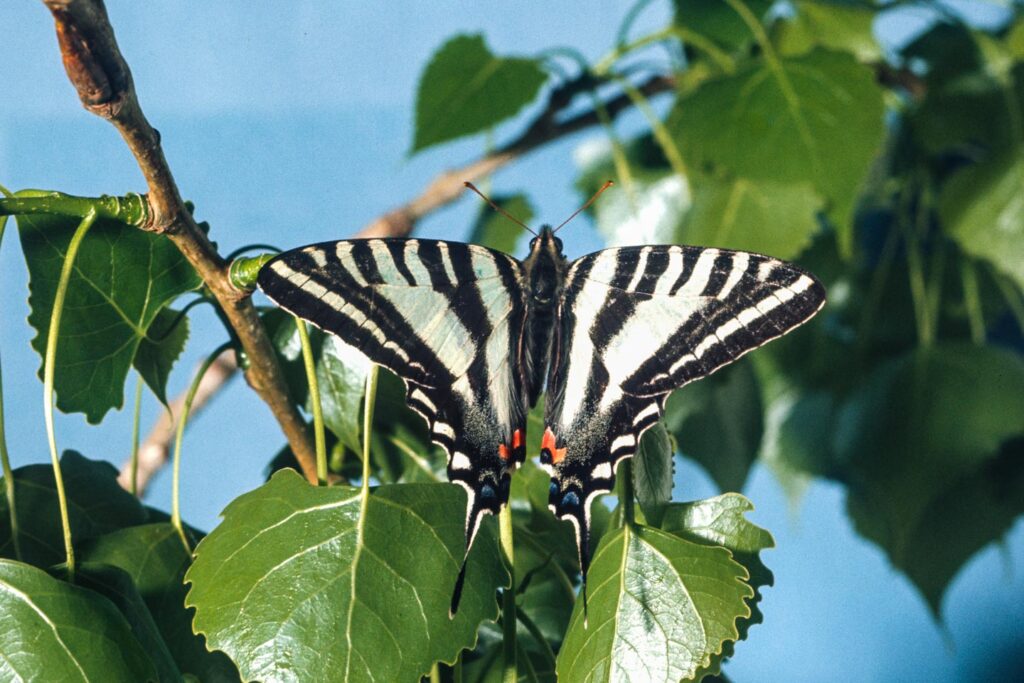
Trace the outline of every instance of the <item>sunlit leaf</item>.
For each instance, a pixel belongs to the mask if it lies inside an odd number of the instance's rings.
[[[686,215],[677,234],[677,242],[743,250],[769,254],[778,258],[791,259],[799,255],[808,244],[819,226],[816,214],[824,207],[811,182],[780,183],[769,180],[753,180],[739,177],[728,179],[702,177],[695,183],[693,207]]]
[[[133,683],[156,679],[156,672],[146,653],[133,635],[126,620],[109,601],[92,591],[56,579],[40,569],[8,560],[0,560],[0,611],[4,616],[4,627],[0,643],[0,659],[5,679],[32,681],[103,681]]]
[[[966,252],[989,261],[1005,274],[1013,278],[1019,288],[1024,288],[1024,204],[1020,191],[1024,184],[1024,152],[1019,148],[992,161],[962,170],[944,188],[940,202],[940,214],[946,228]]]
[[[536,59],[497,57],[490,51],[481,35],[458,35],[446,42],[434,55],[421,76],[416,101],[415,139],[411,151],[416,152],[432,145],[480,132],[516,114],[534,99],[547,76]]]
[[[55,370],[56,407],[65,412],[83,412],[90,423],[98,423],[110,409],[123,407],[124,383],[140,345],[160,310],[175,297],[200,285],[196,273],[168,239],[116,221],[98,219],[83,239],[70,280],[62,318]],[[19,233],[30,276],[29,322],[37,333],[31,344],[42,358],[45,350],[56,288],[67,249],[79,219],[39,214],[17,216]],[[22,192],[21,197],[40,193]]]
[[[690,167],[717,167],[738,177],[782,183],[811,183],[828,202],[828,214],[841,230],[842,244],[850,246],[854,203],[882,141],[884,132],[882,92],[871,70],[847,54],[816,49],[800,57],[753,63],[732,75],[707,82],[679,101],[669,122]]]
[[[738,638],[736,620],[750,615],[745,600],[754,594],[747,581],[747,572],[724,548],[697,544],[653,528],[627,525],[606,536],[594,556],[588,577],[589,595],[589,624],[585,629],[582,604],[577,604],[566,638],[558,655],[558,675],[563,680],[676,681],[693,676],[698,670],[709,665],[714,655],[721,652],[724,642]]]
[[[701,675],[719,674],[723,660],[732,656],[736,642],[745,639],[750,627],[762,621],[763,617],[758,605],[761,599],[761,589],[774,583],[773,573],[761,562],[759,552],[774,547],[775,543],[770,533],[747,520],[744,515],[753,509],[753,505],[741,494],[728,493],[715,497],[694,502],[671,504],[666,511],[661,525],[664,530],[695,542],[724,547],[730,550],[735,560],[744,566],[749,574],[748,584],[754,589],[754,594],[746,598],[751,615],[737,619],[738,639],[724,644],[722,653],[714,656],[710,664],[702,669]]]
[[[460,609],[454,620],[448,618],[449,601],[464,548],[465,496],[458,487],[443,483],[381,486],[364,499],[358,488],[309,486],[295,471],[281,470],[264,486],[233,501],[224,512],[224,521],[200,543],[186,578],[191,585],[186,604],[196,608],[195,630],[205,635],[210,648],[226,651],[247,680],[315,680],[330,672],[339,679],[415,680],[439,660],[452,662],[461,648],[473,647],[480,622],[497,617],[496,586],[507,580],[489,524],[474,544]]]
[[[805,53],[815,46],[820,46],[851,53],[861,62],[870,62],[882,60],[881,49],[874,36],[873,28],[876,12],[871,6],[854,1],[838,0],[795,0],[796,15],[780,27],[779,48],[784,55],[796,55]]]

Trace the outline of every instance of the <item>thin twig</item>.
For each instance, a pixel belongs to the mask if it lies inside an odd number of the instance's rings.
[[[113,124],[121,134],[135,158],[148,186],[147,202],[149,219],[143,228],[169,237],[188,260],[216,298],[248,359],[246,377],[250,385],[268,405],[281,427],[306,477],[315,483],[316,471],[314,449],[303,418],[291,402],[282,371],[265,330],[247,293],[235,289],[229,281],[226,262],[218,253],[185,206],[160,144],[160,136],[144,116],[134,88],[130,70],[119,49],[102,0],[42,0],[54,16],[58,40],[67,74],[85,108]]]
[[[167,410],[161,410],[156,423],[138,450],[137,473],[137,494],[140,498],[144,496],[148,485],[157,472],[169,462],[170,447],[175,437],[175,424],[183,408],[187,394],[187,390],[170,402]],[[195,394],[190,411],[192,422],[207,402],[221,390],[234,375],[238,368],[234,350],[227,350],[219,356],[204,375]],[[122,467],[118,479],[119,484],[128,491],[131,486],[131,459],[129,458]]]

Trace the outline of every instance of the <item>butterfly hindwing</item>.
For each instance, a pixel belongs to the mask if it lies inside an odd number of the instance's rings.
[[[512,466],[524,458],[526,401],[519,357],[526,314],[520,264],[506,254],[462,243],[414,239],[370,239],[321,243],[287,252],[270,261],[259,273],[259,287],[284,309],[341,338],[402,378],[406,383],[408,403],[428,421],[432,439],[447,452],[449,480],[463,487],[467,492],[466,539],[467,556],[484,514],[497,512],[507,500]],[[455,609],[463,575],[461,571],[452,605]]]
[[[647,246],[603,250],[580,258],[570,266],[565,283],[552,354],[541,459],[553,470],[550,505],[556,516],[571,521],[576,529],[582,569],[587,570],[590,506],[595,496],[612,489],[617,462],[635,454],[642,433],[658,421],[670,391],[708,374],[809,319],[824,304],[824,290],[814,277],[787,263],[758,254],[683,246]]]

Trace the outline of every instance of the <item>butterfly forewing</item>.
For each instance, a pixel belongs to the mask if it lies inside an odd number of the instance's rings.
[[[812,276],[787,263],[758,254],[685,246],[647,246],[602,250],[573,262],[566,277],[549,378],[541,461],[552,468],[553,482],[549,503],[556,515],[574,523],[584,571],[587,563],[590,506],[595,496],[612,489],[617,462],[635,453],[641,434],[657,421],[670,391],[708,374],[809,319],[825,302],[824,288]]]
[[[358,347],[374,362],[387,367],[406,382],[408,403],[429,422],[432,439],[447,452],[449,480],[465,488],[468,497],[466,523],[467,555],[484,513],[496,513],[507,500],[512,465],[524,457],[526,405],[519,357],[526,313],[520,264],[507,255],[481,247],[452,242],[411,239],[371,239],[321,243],[282,254],[262,268],[257,284],[279,306]]]

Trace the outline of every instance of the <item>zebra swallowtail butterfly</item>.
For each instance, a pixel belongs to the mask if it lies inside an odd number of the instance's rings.
[[[285,252],[267,263],[259,273],[258,286],[282,308],[337,336],[405,380],[408,404],[428,421],[432,439],[446,451],[448,480],[467,491],[466,558],[485,513],[496,513],[508,501],[511,473],[526,457],[526,415],[546,387],[547,394],[540,462],[551,474],[549,508],[574,526],[584,585],[589,559],[590,508],[596,496],[613,488],[617,463],[635,453],[642,433],[657,422],[670,392],[712,372],[810,319],[825,303],[825,290],[815,277],[793,265],[761,254],[691,246],[640,246],[605,249],[568,262],[553,228],[544,225],[523,262],[499,251],[463,243],[411,238],[356,239],[321,243]],[[453,593],[451,613],[456,611],[465,573],[465,556]]]

